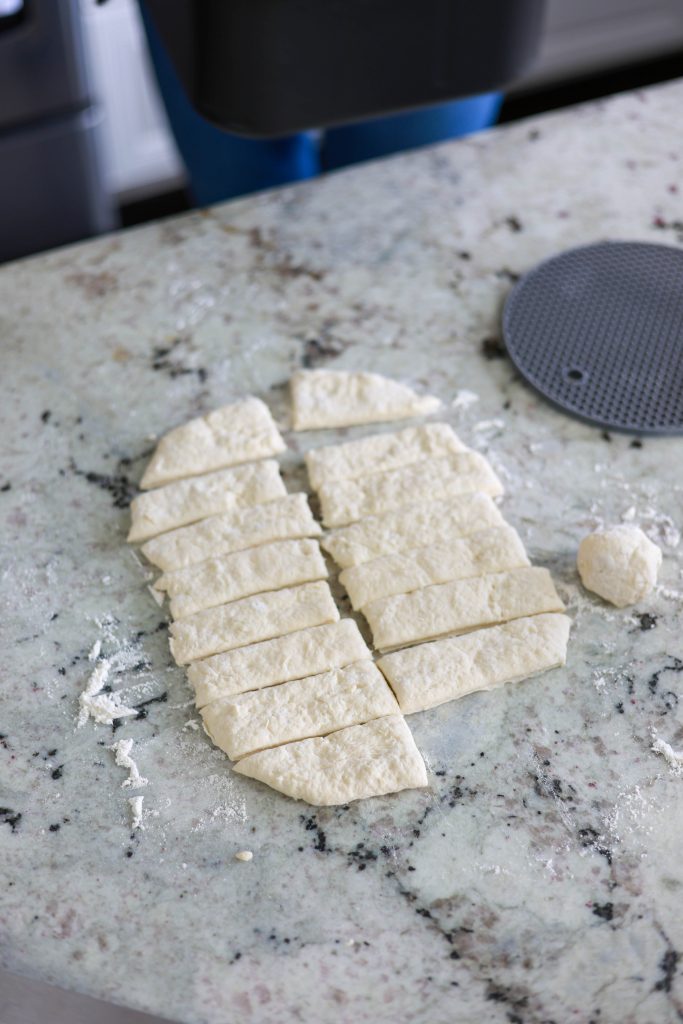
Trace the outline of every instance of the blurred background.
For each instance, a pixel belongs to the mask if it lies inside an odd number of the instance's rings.
[[[154,64],[137,0],[72,0],[70,18],[58,17],[58,0],[0,0],[0,261],[16,258],[118,227],[140,223],[251,190],[238,182],[223,195],[201,191],[181,155],[182,143],[167,92],[159,89],[159,55]],[[625,90],[677,77],[683,73],[683,3],[673,0],[548,0],[540,53],[532,67],[503,95],[492,96],[475,121],[466,121],[452,135]],[[41,65],[31,68],[30,85],[17,88],[17,78],[39,51]],[[34,16],[40,10],[42,44],[36,49],[36,24]]]

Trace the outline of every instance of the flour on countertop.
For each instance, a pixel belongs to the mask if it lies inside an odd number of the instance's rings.
[[[675,751],[669,743],[655,736],[651,748],[654,752],[663,756],[671,768],[680,774],[683,770],[683,751]]]
[[[465,410],[479,401],[479,395],[472,391],[466,389],[462,389],[457,392],[455,397],[451,403],[452,408],[459,410]]]
[[[133,745],[133,739],[121,739],[108,748],[114,752],[116,765],[127,769],[129,772],[128,778],[123,781],[121,785],[123,789],[127,787],[138,788],[148,785],[148,779],[142,776],[139,771],[136,763],[132,757],[131,752]]]
[[[128,798],[131,814],[131,828],[134,830],[145,828],[142,824],[142,816],[144,796],[136,796],[134,797]]]
[[[119,696],[115,693],[103,693],[102,691],[107,682],[111,666],[111,659],[101,659],[96,665],[88,680],[85,688],[79,697],[79,712],[77,722],[77,728],[81,728],[91,717],[97,724],[110,724],[118,718],[133,717],[137,715],[137,710],[122,704]]]
[[[97,639],[93,645],[88,655],[88,662],[96,662],[99,658],[101,650],[101,640]]]

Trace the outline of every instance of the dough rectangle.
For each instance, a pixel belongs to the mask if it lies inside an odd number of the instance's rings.
[[[278,464],[273,459],[237,466],[174,482],[160,488],[138,495],[131,503],[131,527],[127,540],[132,543],[146,540],[158,534],[237,507],[248,507],[268,502],[287,495],[286,488],[280,474]]]
[[[305,494],[292,494],[271,502],[251,508],[239,508],[166,533],[145,543],[141,549],[146,558],[165,572],[182,568],[204,561],[211,557],[227,554],[277,540],[318,536],[322,531],[312,514]]]
[[[200,708],[219,698],[267,687],[370,658],[370,652],[361,635],[357,625],[352,619],[345,618],[332,623],[308,628],[273,639],[228,651],[189,665],[187,671],[188,679],[194,690],[196,707]]]
[[[454,539],[472,534],[488,527],[503,525],[503,516],[488,494],[474,493],[459,496],[448,501],[439,501],[424,505],[414,505],[378,516],[373,516],[333,532],[321,540],[323,547],[342,569],[358,565],[384,555],[412,550],[416,545],[447,544]]]
[[[440,407],[439,400],[431,396],[419,396],[412,388],[375,373],[319,370],[303,370],[295,373],[291,379],[292,425],[295,431],[329,428],[403,419],[431,414]]]
[[[199,612],[189,618],[170,625],[170,646],[174,659],[181,665],[225,651],[266,640],[312,626],[337,621],[340,617],[327,582],[317,582],[252,596],[224,605]]]
[[[350,665],[267,688],[217,700],[205,707],[201,712],[205,728],[212,741],[234,761],[256,751],[290,742],[323,735],[398,712],[397,701],[381,673],[371,660],[366,660]]]
[[[370,625],[376,649],[386,650],[450,634],[463,633],[488,625],[546,612],[564,611],[564,606],[555,589],[548,569],[533,567],[434,585],[413,592],[380,599],[365,606],[363,612]]]
[[[354,609],[361,609],[364,605],[381,598],[412,591],[435,584],[528,566],[530,563],[518,534],[511,526],[501,526],[481,531],[445,544],[436,544],[401,553],[387,555],[342,571],[338,577],[349,596]]]
[[[506,683],[515,682],[565,664],[570,621],[566,615],[551,613],[526,617],[461,636],[442,639],[383,656],[377,663],[397,697],[402,713],[409,714],[426,710],[476,691],[493,689]]]
[[[269,457],[285,450],[286,446],[265,403],[253,396],[218,409],[175,428],[161,438],[142,478],[140,487],[145,490],[179,479],[194,476],[236,464]]]
[[[441,422],[408,427],[400,431],[376,434],[359,440],[312,449],[305,453],[305,461],[311,486],[317,491],[323,484],[359,478],[371,473],[388,471],[429,458],[445,456],[467,450],[450,425]]]
[[[421,500],[428,502],[443,500],[467,493],[480,492],[495,498],[503,493],[503,486],[485,457],[477,452],[460,452],[441,458],[429,459],[385,472],[371,474],[365,478],[322,484],[318,493],[325,527],[336,527],[413,504]]]
[[[324,737],[302,740],[249,755],[234,766],[235,772],[260,781],[291,798],[305,801],[314,806],[332,806],[428,785],[424,762],[404,718],[398,713],[362,725],[352,726]]]
[[[199,611],[258,593],[327,578],[328,572],[318,541],[311,539],[272,542],[231,554],[210,559],[193,566],[162,575],[154,585],[156,589],[166,591],[170,597],[170,613],[175,620],[182,619]]]

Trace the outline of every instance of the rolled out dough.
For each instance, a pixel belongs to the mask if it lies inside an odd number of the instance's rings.
[[[231,603],[199,612],[189,618],[170,625],[170,646],[174,659],[181,665],[221,652],[266,640],[312,626],[337,621],[340,617],[327,582],[315,582],[249,597]]]
[[[268,457],[285,450],[285,444],[266,405],[257,398],[252,397],[220,408],[175,428],[161,438],[140,483],[141,489],[147,489],[179,479],[197,475],[228,466]]]
[[[318,540],[300,539],[274,542],[224,556],[212,558],[193,566],[162,575],[154,585],[156,589],[167,591],[170,597],[170,613],[175,620],[182,619],[201,610],[236,600],[254,594],[327,578],[328,573]]]
[[[188,678],[195,692],[195,703],[199,709],[219,698],[267,687],[369,658],[370,652],[353,619],[342,619],[332,623],[308,628],[273,639],[232,650],[189,665],[187,671]]]
[[[518,534],[512,527],[502,526],[480,531],[464,538],[452,540],[449,544],[436,544],[403,553],[387,555],[342,571],[338,577],[349,595],[354,609],[360,609],[365,605],[380,598],[413,591],[430,585],[528,566],[530,563]]]
[[[308,739],[265,750],[248,756],[234,766],[234,771],[262,782],[278,791],[316,806],[330,806],[428,785],[424,762],[404,718],[397,713],[363,725],[353,726],[325,737]]]
[[[131,503],[131,528],[127,539],[130,543],[142,541],[161,533],[240,506],[246,507],[265,503],[286,495],[286,488],[280,474],[278,464],[273,460],[264,460],[259,462],[242,465],[175,482],[137,496]]]
[[[372,661],[366,660],[347,666],[267,688],[217,700],[205,707],[201,712],[206,731],[215,744],[234,761],[256,751],[294,741],[322,735],[398,712],[398,704],[384,678]]]
[[[314,449],[305,453],[305,461],[311,486],[317,491],[325,483],[359,478],[371,473],[384,472],[427,459],[444,456],[468,450],[447,423],[437,422],[408,427],[396,432],[376,434],[359,440]]]
[[[495,498],[503,493],[503,487],[487,460],[479,452],[460,452],[447,457],[431,459],[385,472],[371,474],[364,478],[323,484],[318,490],[324,525],[331,527],[337,527],[371,516],[418,503],[445,500],[465,493],[480,492]]]
[[[564,606],[557,593],[548,569],[534,567],[520,569],[430,586],[413,592],[380,599],[365,606],[363,612],[370,625],[376,649],[385,650],[450,634],[462,633],[491,624],[546,612],[564,611]]]
[[[203,561],[211,557],[234,552],[277,540],[316,536],[321,533],[320,525],[314,520],[305,494],[290,494],[283,498],[251,508],[239,508],[166,533],[147,542],[140,549],[150,562],[165,571],[180,569]]]
[[[492,689],[509,682],[514,682],[565,664],[570,621],[566,615],[551,613],[526,617],[461,636],[438,640],[383,656],[377,663],[397,697],[402,713],[409,714],[425,710],[476,691]]]
[[[335,531],[323,538],[322,545],[340,567],[345,568],[361,564],[383,555],[413,550],[416,544],[448,544],[454,539],[469,535],[486,528],[503,525],[503,517],[489,496],[478,493],[460,495],[448,501],[439,501],[424,505],[416,505],[371,517]]]
[[[295,373],[291,379],[292,425],[295,431],[330,428],[402,419],[432,414],[441,406],[439,400],[431,396],[421,396],[405,385],[375,373],[319,370],[303,370]]]

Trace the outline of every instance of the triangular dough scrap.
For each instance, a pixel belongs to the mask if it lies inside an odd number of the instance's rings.
[[[402,713],[410,714],[428,709],[477,691],[486,690],[522,680],[565,664],[571,620],[564,614],[550,613],[517,619],[505,624],[475,631],[462,636],[438,640],[386,655],[379,659],[378,664],[396,694]]]
[[[271,501],[284,496],[287,492],[276,461],[268,459],[254,463],[245,464],[174,482],[157,489],[140,494],[131,503],[131,527],[127,540],[131,543],[143,541],[164,532],[237,507],[249,507]]]
[[[316,806],[332,806],[370,797],[426,786],[428,781],[424,762],[404,718],[397,713],[366,724],[350,727],[321,738],[306,739],[250,755],[233,767],[236,772],[258,780],[286,795]]]
[[[311,737],[320,736],[398,712],[397,701],[381,672],[370,659],[337,669],[211,702],[201,713],[206,731],[215,744],[234,761],[256,751]]]
[[[346,618],[336,622],[308,628],[276,638],[229,651],[189,665],[187,671],[188,679],[195,691],[195,704],[199,708],[222,697],[267,687],[370,658],[370,652],[354,620]]]
[[[311,486],[317,491],[325,483],[361,478],[370,473],[384,472],[432,458],[468,450],[455,433],[450,425],[442,422],[434,422],[407,427],[402,430],[375,434],[358,440],[316,448],[305,453],[305,461]]]
[[[285,450],[286,446],[266,405],[259,399],[252,397],[220,408],[175,428],[161,438],[140,483],[141,489],[147,489],[186,477],[194,476],[231,465],[269,457]]]
[[[375,373],[319,370],[303,370],[295,373],[291,380],[292,420],[293,429],[298,431],[330,428],[404,419],[433,414],[440,406],[440,401],[432,396],[419,396],[412,388]]]

